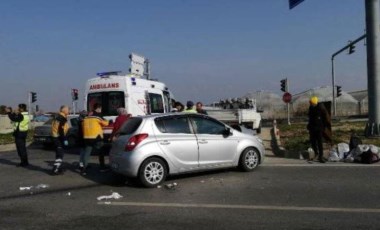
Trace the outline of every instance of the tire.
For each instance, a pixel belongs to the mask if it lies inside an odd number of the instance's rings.
[[[167,174],[168,170],[166,165],[164,161],[158,158],[153,157],[148,159],[144,161],[140,168],[138,178],[141,183],[144,187],[151,188],[155,187],[165,181]]]
[[[240,169],[246,172],[252,171],[256,169],[257,168],[259,164],[260,158],[259,152],[254,148],[250,147],[250,148],[245,149],[242,153],[240,157],[239,164]]]

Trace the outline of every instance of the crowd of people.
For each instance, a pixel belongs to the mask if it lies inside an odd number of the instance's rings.
[[[79,123],[78,130],[78,138],[77,143],[80,148],[79,167],[81,175],[86,175],[91,154],[97,154],[99,157],[100,172],[105,172],[109,170],[108,166],[105,163],[105,156],[107,152],[105,141],[113,142],[117,138],[117,133],[122,126],[132,115],[128,113],[125,108],[117,108],[118,115],[112,125],[113,129],[109,140],[104,140],[103,127],[110,125],[110,121],[106,120],[102,115],[102,105],[97,103],[93,105],[93,110],[89,112],[85,111],[81,112],[78,118]],[[60,107],[59,111],[54,117],[52,122],[51,135],[55,149],[55,160],[52,169],[52,175],[58,175],[63,173],[63,161],[65,149],[69,148],[69,143],[67,139],[67,135],[69,130],[68,117],[70,110],[69,106],[64,105]],[[26,144],[26,140],[29,127],[29,115],[25,104],[19,104],[18,108],[13,110],[9,106],[6,110],[8,116],[12,122],[14,127],[14,135],[17,151],[21,161],[18,166],[26,168],[29,164]],[[191,101],[187,101],[185,108],[181,102],[173,102],[173,109],[171,112],[198,113],[207,115],[207,112],[203,109],[203,105],[200,101],[195,104]]]

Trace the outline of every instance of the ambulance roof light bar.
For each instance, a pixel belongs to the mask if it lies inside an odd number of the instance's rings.
[[[111,75],[119,75],[119,73],[123,72],[121,71],[110,71],[108,72],[103,72],[97,73],[97,76],[104,77],[109,77]]]

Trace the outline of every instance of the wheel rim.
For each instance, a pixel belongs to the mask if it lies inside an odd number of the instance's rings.
[[[164,168],[160,163],[156,162],[151,162],[145,167],[144,174],[146,181],[150,183],[151,184],[157,184],[161,182],[164,176]]]
[[[249,150],[245,156],[245,163],[248,168],[251,169],[255,168],[257,166],[259,158],[257,152],[253,150]]]

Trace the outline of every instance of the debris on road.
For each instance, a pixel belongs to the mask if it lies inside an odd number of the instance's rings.
[[[173,183],[171,184],[167,184],[166,183],[165,188],[170,189],[174,189],[172,190],[176,189],[176,188],[178,184],[177,183]]]
[[[29,186],[19,187],[19,190],[22,191],[36,189],[45,189],[49,187],[49,185],[45,184],[39,184],[36,186]]]
[[[111,195],[107,196],[106,195],[97,197],[98,202],[99,201],[104,200],[115,199],[119,199],[123,197],[124,196],[122,196],[118,193],[117,192],[113,192]]]
[[[162,188],[162,186],[158,185],[157,187],[158,189]]]
[[[65,194],[68,196],[71,196],[71,192],[69,192]]]
[[[49,187],[49,185],[45,184],[40,184],[36,186],[36,189],[44,189]]]
[[[206,181],[202,180],[199,182],[203,183]]]
[[[30,190],[34,187],[32,186],[29,186],[25,187],[19,187],[19,190],[22,191],[26,190]]]

